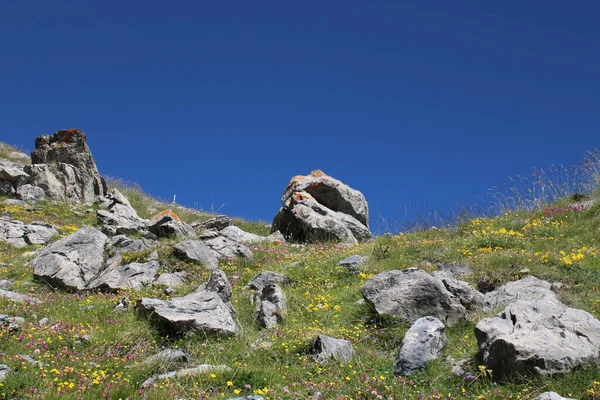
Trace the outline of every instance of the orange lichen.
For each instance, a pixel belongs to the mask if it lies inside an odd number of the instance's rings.
[[[316,178],[325,177],[326,175],[322,170],[318,169],[317,170],[313,170],[309,175],[312,177]]]
[[[296,175],[298,176],[294,176],[290,181],[287,187],[288,188],[290,188],[297,185],[300,182],[305,179],[306,179],[306,177],[301,175]]]
[[[59,144],[73,144],[73,138],[83,133],[81,131],[75,128],[69,128],[71,129],[62,130],[57,132]]]
[[[167,209],[162,211],[153,217],[152,216],[152,220],[157,221],[166,216],[168,216],[174,220],[180,222],[181,222],[181,220],[171,209]]]
[[[294,200],[297,202],[307,199],[312,199],[312,197],[309,193],[302,191],[300,192],[295,192],[293,195]]]

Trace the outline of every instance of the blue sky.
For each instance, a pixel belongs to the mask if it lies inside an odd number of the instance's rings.
[[[134,181],[154,195],[207,209],[213,206],[230,215],[270,221],[278,209],[280,196],[290,177],[318,168],[362,191],[369,202],[372,217],[380,215],[389,220],[399,220],[398,205],[414,202],[444,209],[484,194],[489,187],[504,183],[508,175],[527,174],[534,167],[578,162],[584,152],[596,146],[600,124],[600,2],[516,2],[436,1],[418,2],[324,1],[122,2],[0,0],[0,140],[31,150],[35,136],[70,127],[84,129],[101,173]]]

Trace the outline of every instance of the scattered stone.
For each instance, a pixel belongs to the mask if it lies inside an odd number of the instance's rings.
[[[450,356],[447,358],[451,361],[452,365],[451,369],[453,374],[457,376],[463,376],[471,363],[472,360],[469,358],[465,358],[458,361],[456,361]]]
[[[325,174],[321,171],[317,170],[312,172],[307,176],[297,176],[292,179],[284,191],[281,201],[283,206],[276,215],[271,226],[271,234],[279,230],[286,239],[298,242],[310,242],[330,240],[338,240],[345,243],[354,243],[367,240],[372,236],[368,228],[368,205],[362,193]]]
[[[88,284],[87,288],[109,291],[114,291],[124,289],[129,289],[138,290],[143,288],[152,284],[158,271],[160,264],[156,261],[152,261],[145,263],[139,263],[135,262],[122,266],[115,267],[104,270],[98,277]]]
[[[203,221],[196,222],[191,224],[192,227],[198,230],[209,230],[220,231],[225,228],[229,226],[234,225],[230,218],[224,215],[219,215],[210,219]]]
[[[4,364],[0,364],[0,382],[4,381],[7,377],[12,371],[12,369],[8,366]]]
[[[35,149],[31,155],[32,165],[24,167],[24,172],[30,175],[29,183],[42,188],[47,196],[54,200],[75,203],[93,203],[97,196],[104,196],[106,192],[106,184],[99,174],[92,155],[87,145],[85,133],[76,129],[60,130],[53,135],[41,135],[35,139]]]
[[[468,313],[472,311],[474,291],[469,291],[463,286],[464,282],[456,281],[457,288],[452,288],[456,293],[452,293],[446,286],[443,281],[419,269],[413,268],[401,271],[394,270],[375,275],[365,282],[361,288],[361,292],[367,303],[371,305],[378,314],[401,318],[413,323],[421,317],[430,316],[435,316],[449,325],[453,325],[467,319]],[[462,298],[461,289],[468,295]]]
[[[140,233],[145,232],[147,221],[139,217],[137,213],[123,194],[115,188],[104,198],[108,201],[104,204],[103,209],[97,211],[97,217],[99,221],[103,226],[103,232],[108,235],[118,235]]]
[[[214,251],[219,259],[231,259],[238,257],[249,259],[253,257],[252,251],[245,245],[231,240],[223,236],[217,236],[215,237],[204,240],[204,244]]]
[[[54,236],[58,234],[58,231],[48,224],[33,222],[29,224],[25,224],[20,221],[12,220],[7,217],[0,217],[0,241],[8,242],[15,246],[22,247],[28,244],[47,244]]]
[[[550,297],[539,299],[513,301],[500,313],[494,317],[481,320],[475,327],[475,331],[482,359],[486,367],[494,371],[494,375],[500,377],[505,374],[516,374],[523,375],[531,373],[544,375],[569,372],[575,368],[590,365],[597,365],[600,361],[600,322],[588,312],[571,308]]]
[[[484,302],[484,296],[470,285],[466,282],[455,279],[454,275],[448,271],[434,271],[431,275],[442,282],[447,290],[455,296],[466,309],[471,310],[477,310],[482,309]]]
[[[341,260],[338,264],[339,266],[344,267],[348,270],[351,274],[356,275],[360,272],[360,267],[367,261],[367,257],[365,257],[358,255],[353,255]]]
[[[265,400],[263,396],[257,395],[249,395],[249,396],[234,398],[230,398],[227,400]]]
[[[354,354],[354,351],[351,343],[344,339],[337,339],[326,335],[320,334],[314,342],[312,346],[312,350],[315,355],[315,359],[322,363],[326,363],[328,359],[332,358],[337,362],[343,364],[348,363],[352,358]]]
[[[6,204],[10,204],[9,205],[25,207],[29,206],[30,205],[26,202],[22,200],[14,199],[8,199],[4,200],[5,205]]]
[[[564,286],[563,283],[559,282],[553,282],[551,285],[550,289],[555,293],[558,293],[563,287]]]
[[[143,362],[144,364],[157,363],[186,363],[190,361],[189,355],[180,349],[166,349],[148,358]]]
[[[17,195],[21,200],[35,203],[44,200],[46,196],[45,192],[42,188],[30,184],[26,184],[18,187],[16,191]]]
[[[270,271],[264,271],[253,277],[251,281],[244,288],[260,291],[266,286],[270,284],[286,284],[290,282],[290,280],[287,276]]]
[[[198,374],[203,374],[215,372],[230,372],[232,368],[222,365],[217,365],[201,364],[194,367],[190,368],[183,369],[175,371],[171,371],[163,374],[153,376],[142,383],[142,387],[145,388],[149,387],[153,385],[158,381],[171,378],[177,378],[185,376],[192,376]]]
[[[10,301],[18,303],[40,303],[42,302],[38,298],[7,290],[0,289],[0,298],[8,298]]]
[[[485,294],[484,299],[485,307],[490,310],[497,309],[517,300],[558,300],[555,294],[551,289],[551,283],[539,279],[533,276],[527,276],[519,280],[510,282],[505,285]]]
[[[39,326],[44,326],[48,325],[49,321],[49,319],[47,318],[43,318],[39,320],[38,323]]]
[[[24,165],[7,160],[3,159],[0,159],[0,180],[8,182],[15,188],[26,183],[29,178],[29,174],[25,172]]]
[[[185,283],[184,279],[185,275],[185,272],[177,272],[175,273],[162,273],[154,283],[154,285],[162,286],[166,286],[172,288],[177,288],[181,286]]]
[[[24,322],[25,324],[25,319],[21,317],[11,317],[7,315],[1,314],[0,315],[0,327],[4,328],[5,330],[12,331],[17,331]]]
[[[233,225],[231,225],[226,227],[219,231],[219,234],[235,242],[242,243],[257,243],[266,241],[267,237],[261,236],[244,231],[238,227]]]
[[[54,286],[80,290],[85,289],[88,283],[92,281],[101,271],[104,265],[104,250],[108,237],[93,227],[86,226],[76,232],[49,245],[40,251],[38,256],[31,262],[34,272],[34,278]]]
[[[196,238],[196,234],[192,227],[180,220],[175,213],[170,210],[166,210],[153,217],[147,227],[148,230],[160,238],[165,237],[173,237],[183,239],[191,239]]]
[[[201,241],[197,240],[187,240],[177,244],[173,248],[175,256],[184,261],[198,262],[210,269],[216,269],[218,266],[218,259],[213,251]]]
[[[119,301],[113,310],[113,312],[124,312],[129,310],[130,305],[130,301],[128,297],[126,297],[119,300]]]
[[[229,335],[234,334],[239,330],[232,316],[232,307],[229,301],[231,293],[231,286],[228,281],[223,282],[224,272],[215,269],[211,275],[208,282],[202,285],[195,291],[185,296],[164,300],[145,298],[138,300],[136,308],[139,314],[150,318],[167,330],[177,334],[189,332],[197,332],[209,334],[220,334]]]
[[[0,289],[5,290],[11,290],[14,288],[14,284],[10,281],[6,280],[0,280]]]
[[[429,316],[418,319],[406,333],[403,339],[401,348],[396,358],[393,368],[394,375],[410,375],[418,370],[424,369],[429,362],[440,357],[441,354],[448,342],[445,332],[444,324],[438,319],[434,317]]]
[[[543,393],[542,393],[534,399],[532,400],[574,400],[574,399],[563,397],[558,394],[555,392],[545,392]]]
[[[287,312],[285,295],[282,290],[278,285],[271,283],[260,290],[256,292],[254,299],[258,320],[261,326],[267,329],[275,327],[278,323],[282,323],[285,317],[285,313]]]
[[[449,272],[456,277],[460,277],[469,276],[473,274],[472,269],[465,265],[461,264],[446,264],[440,263],[442,264],[437,264],[439,271],[445,271]]]

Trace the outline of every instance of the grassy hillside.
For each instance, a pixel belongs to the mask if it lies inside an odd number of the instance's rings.
[[[437,269],[436,263],[463,263],[476,272],[465,280],[485,291],[526,274],[565,284],[559,295],[569,305],[589,311],[600,319],[600,203],[586,209],[563,199],[531,211],[505,213],[497,217],[469,219],[454,227],[381,236],[366,244],[347,246],[330,243],[294,247],[275,243],[253,245],[255,259],[224,261],[220,265],[234,285],[232,301],[242,333],[230,338],[200,336],[171,337],[162,335],[152,324],[129,311],[120,313],[112,311],[121,298],[133,302],[140,297],[168,298],[158,287],[138,292],[124,291],[117,294],[56,291],[34,281],[28,263],[37,247],[16,248],[0,242],[0,279],[12,279],[17,292],[32,294],[43,300],[40,304],[13,303],[0,297],[0,314],[24,317],[26,322],[16,332],[0,328],[0,363],[9,365],[14,371],[0,385],[0,393],[6,398],[45,399],[175,399],[228,398],[257,394],[269,399],[396,399],[417,398],[438,399],[526,399],[551,389],[565,396],[581,399],[600,398],[600,369],[586,368],[569,375],[496,382],[493,372],[478,364],[474,326],[482,314],[469,323],[446,329],[450,342],[443,356],[422,373],[408,377],[394,377],[390,370],[408,324],[398,319],[377,317],[361,300],[359,289],[368,277],[383,271],[417,266],[429,272]],[[262,330],[256,324],[250,291],[243,288],[252,277],[265,269],[287,274],[293,283],[283,287],[289,301],[286,322],[275,330]],[[83,226],[96,224],[95,214],[80,206],[42,204],[32,209],[0,203],[0,214],[26,222],[40,220],[55,224],[63,237]],[[154,387],[142,390],[141,383],[154,373],[170,371],[175,366],[143,361],[165,347],[187,350],[194,362],[230,366],[232,371],[161,381]],[[318,364],[310,353],[311,343],[319,332],[351,341],[357,354],[349,364]],[[172,240],[162,240],[158,246],[162,271],[188,271],[189,284],[170,296],[187,294],[208,278],[208,271],[198,265],[183,262],[172,256]],[[120,186],[144,218],[163,207],[137,188]],[[358,276],[338,267],[339,260],[354,253],[370,257]],[[445,357],[470,358],[468,373],[457,377]],[[210,215],[175,208],[188,221]],[[134,262],[144,254],[129,253],[125,258]],[[19,355],[31,355],[40,363],[34,365]],[[263,224],[254,224],[256,231],[262,233]],[[37,322],[48,317],[46,326]]]

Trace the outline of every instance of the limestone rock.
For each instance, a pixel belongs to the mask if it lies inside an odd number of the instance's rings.
[[[266,241],[267,237],[261,236],[244,231],[238,227],[233,225],[231,225],[226,227],[219,231],[219,234],[235,242],[242,243],[257,243]]]
[[[218,267],[218,259],[213,250],[212,250],[201,241],[197,240],[187,240],[177,244],[173,248],[175,256],[184,261],[198,262],[210,269],[214,269]]]
[[[137,213],[123,194],[115,188],[105,197],[107,201],[106,209],[96,211],[99,222],[103,225],[103,233],[110,235],[140,233],[146,229],[146,221],[139,217]]]
[[[179,334],[190,332],[195,332],[209,334],[218,334],[229,335],[234,334],[239,330],[232,316],[232,308],[226,293],[227,289],[219,286],[220,277],[212,281],[209,277],[209,282],[202,285],[195,291],[185,296],[164,300],[145,298],[138,300],[136,309],[140,315],[147,316],[172,333]]]
[[[174,273],[162,273],[154,283],[154,285],[161,286],[166,286],[172,288],[176,288],[182,286],[185,282],[184,278],[186,273],[180,272]]]
[[[0,298],[6,298],[13,302],[18,303],[42,303],[38,298],[31,296],[21,294],[13,291],[0,289]]]
[[[245,258],[249,259],[253,257],[253,252],[246,245],[231,240],[223,236],[217,235],[217,236],[204,240],[204,244],[216,253],[217,259],[231,259],[237,257]]]
[[[23,184],[25,184],[29,178],[29,174],[25,172],[25,168],[24,165],[3,159],[0,159],[0,180],[8,182],[12,185],[13,189],[15,189]]]
[[[190,361],[190,357],[187,353],[180,349],[172,349],[168,348],[154,355],[149,357],[143,362],[144,364],[157,363],[186,363]]]
[[[465,265],[461,264],[444,264],[442,263],[437,265],[440,271],[449,272],[456,277],[471,276],[473,273],[472,269]]]
[[[0,217],[0,241],[11,243],[15,246],[20,247],[30,244],[47,244],[54,236],[58,234],[57,230],[48,224],[33,222],[29,224],[25,224],[19,221],[13,220],[7,217]]]
[[[401,318],[413,323],[419,318],[427,316],[434,316],[449,325],[453,325],[467,319],[470,311],[474,311],[472,297],[462,298],[459,291],[453,293],[448,290],[442,281],[419,269],[414,268],[405,270],[394,270],[375,275],[365,282],[361,288],[361,292],[367,303],[371,305],[378,314]]]
[[[4,364],[0,364],[0,382],[4,381],[7,377],[12,371],[12,369],[8,366]]]
[[[347,243],[354,243],[367,240],[372,236],[368,228],[368,205],[362,194],[339,181],[317,170],[306,176],[297,176],[292,179],[286,188],[282,197],[282,207],[275,217],[271,226],[271,232],[280,231],[285,238],[298,242],[309,242],[335,240]]]
[[[551,283],[541,280],[533,276],[527,276],[522,279],[510,282],[505,285],[485,294],[484,300],[486,308],[491,310],[508,305],[510,303],[517,300],[558,300],[555,294],[551,289]]]
[[[275,327],[278,323],[282,323],[285,317],[287,311],[285,295],[282,290],[278,285],[271,283],[260,290],[256,292],[254,300],[256,306],[257,318],[261,326],[267,329]]]
[[[20,199],[29,202],[38,202],[44,200],[46,196],[44,190],[40,187],[29,184],[26,184],[18,187],[16,193]]]
[[[501,376],[505,374],[543,374],[566,373],[578,367],[597,365],[600,361],[600,322],[588,312],[568,307],[557,300],[546,297],[542,299],[513,301],[500,313],[494,317],[481,320],[475,327],[475,333],[483,362],[486,366],[494,371],[495,376]]]
[[[534,399],[532,400],[574,400],[574,399],[563,397],[558,394],[559,393],[553,392],[546,392],[542,393]]]
[[[106,235],[92,227],[84,227],[73,234],[57,241],[42,249],[37,256],[31,263],[34,270],[34,277],[53,286],[82,290],[100,273],[104,265],[104,253],[105,245],[108,239]]]
[[[360,267],[366,262],[367,258],[359,255],[352,255],[340,261],[338,265],[347,269],[350,273],[355,275],[359,273]]]
[[[146,228],[158,237],[160,238],[165,237],[173,237],[183,239],[192,239],[198,237],[192,227],[180,220],[175,213],[170,210],[166,210],[152,217]]]
[[[35,143],[36,148],[31,155],[32,165],[25,167],[25,172],[30,175],[29,182],[42,188],[51,199],[75,203],[82,202],[91,204],[97,196],[103,196],[106,192],[106,184],[99,174],[92,155],[87,145],[85,132],[75,129],[57,131],[54,135],[42,135],[36,138]]]
[[[4,180],[0,180],[0,196],[11,196],[15,195],[16,192],[12,184],[8,181]]]
[[[393,366],[393,371],[395,375],[409,375],[418,370],[425,368],[428,363],[433,360],[439,358],[442,352],[448,343],[443,323],[439,319],[429,316],[417,320],[406,333],[403,339],[401,348]]]
[[[327,362],[328,359],[332,358],[337,362],[343,364],[348,363],[354,355],[354,351],[351,343],[344,339],[337,339],[326,335],[320,334],[313,343],[312,350],[315,355],[315,359],[322,363]]]
[[[134,262],[123,266],[119,266],[106,269],[95,279],[86,286],[92,289],[97,289],[109,291],[114,291],[122,289],[129,289],[138,290],[144,287],[151,285],[154,280],[160,266],[157,260],[145,263],[140,263]]]
[[[232,369],[223,365],[217,365],[201,364],[191,368],[187,368],[175,371],[171,371],[166,373],[153,376],[142,383],[143,388],[151,387],[153,385],[158,381],[172,378],[176,378],[186,376],[193,376],[197,374],[204,374],[214,372],[228,372]]]
[[[263,271],[252,278],[252,280],[247,284],[245,288],[261,291],[266,286],[270,284],[285,284],[290,282],[289,278],[282,274],[280,274],[270,271]]]
[[[195,229],[198,229],[220,231],[229,226],[234,225],[230,218],[224,215],[219,215],[210,219],[203,221],[196,222],[190,225]]]

